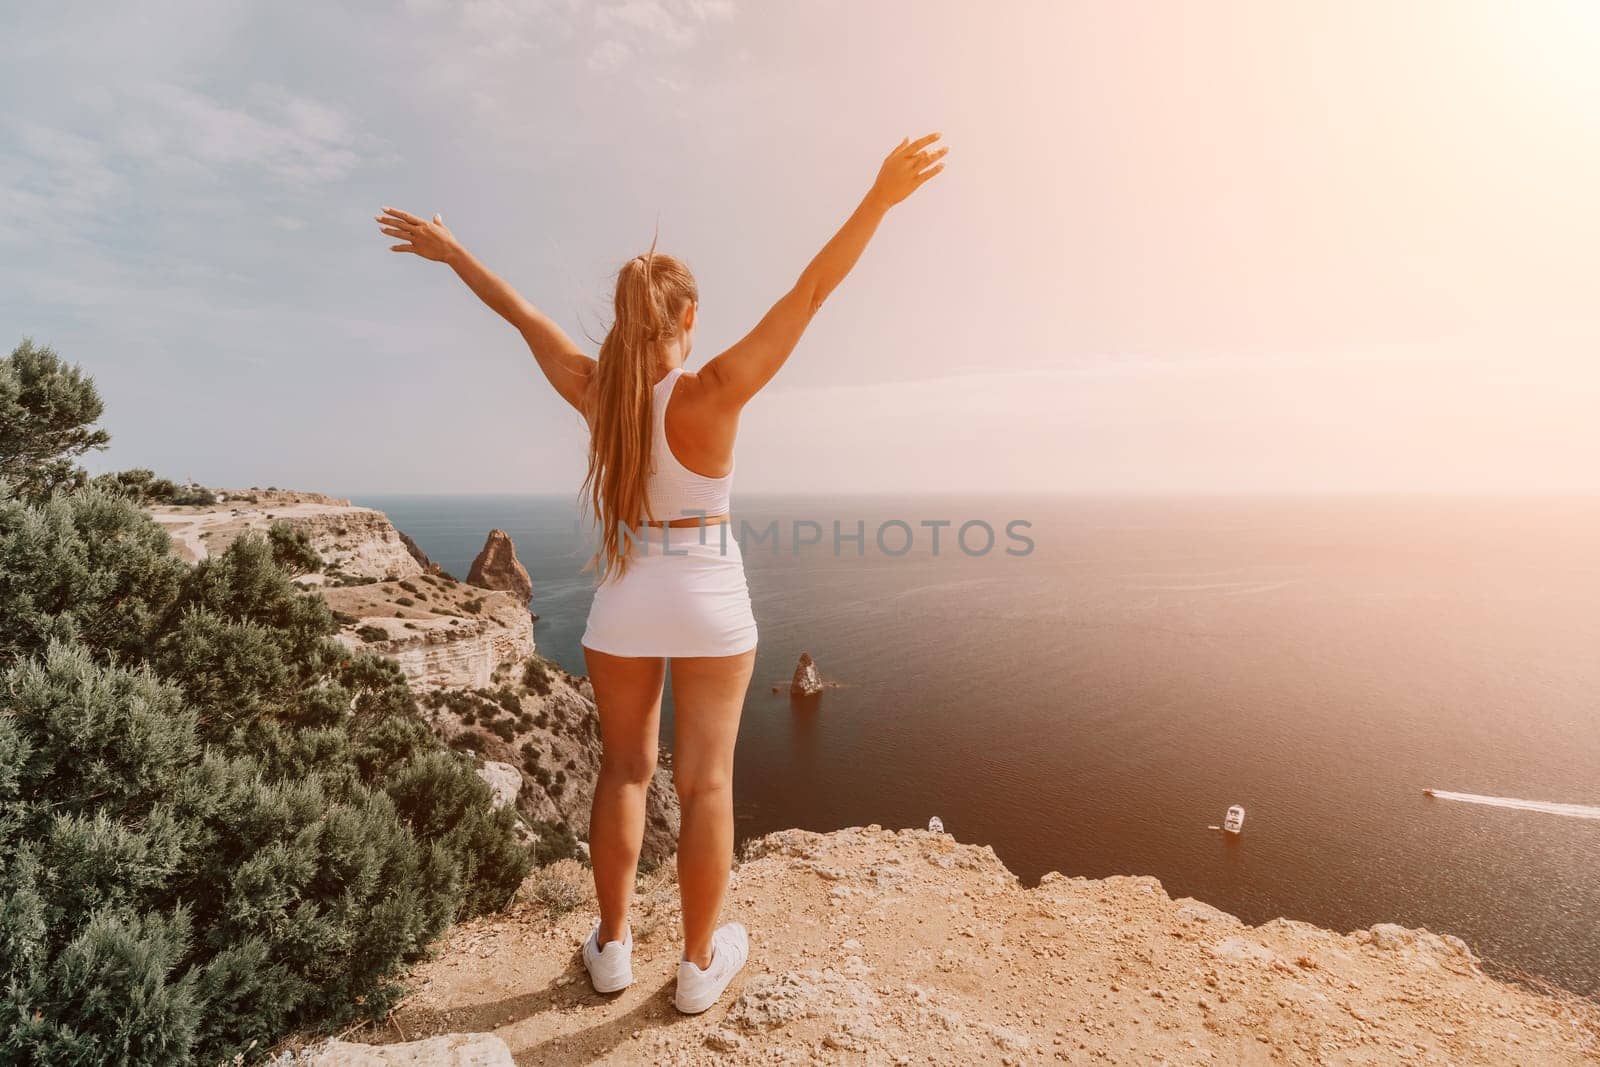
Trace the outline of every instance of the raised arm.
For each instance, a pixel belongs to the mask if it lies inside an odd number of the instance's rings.
[[[718,404],[737,410],[753,397],[782,367],[822,304],[856,264],[886,213],[944,168],[940,161],[949,149],[932,147],[940,135],[934,132],[914,141],[904,140],[888,154],[869,192],[840,229],[807,266],[796,283],[743,339],[707,363],[698,375]]]
[[[447,263],[470,289],[492,310],[512,324],[523,336],[548,381],[567,402],[582,412],[582,400],[596,362],[582,352],[559,326],[520,295],[513,287],[489,270],[458,242],[437,213],[430,222],[402,210],[385,207],[377,219],[384,234],[402,239],[404,243],[392,246],[391,251],[414,254],[431,261]]]

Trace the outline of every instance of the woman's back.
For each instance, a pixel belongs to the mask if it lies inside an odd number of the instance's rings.
[[[665,522],[686,518],[705,518],[729,515],[733,471],[731,461],[727,473],[721,476],[709,476],[692,469],[680,459],[669,438],[668,425],[669,409],[676,416],[673,421],[681,441],[695,413],[673,404],[685,369],[680,366],[668,371],[653,389],[651,407],[652,434],[651,466],[646,488],[647,516],[640,516],[655,522]],[[693,451],[685,451],[689,458],[703,467]]]

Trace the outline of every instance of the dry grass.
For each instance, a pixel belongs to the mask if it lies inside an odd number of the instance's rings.
[[[521,894],[528,904],[542,911],[554,920],[594,901],[592,879],[588,869],[576,860],[564,859],[535,870],[523,884]]]

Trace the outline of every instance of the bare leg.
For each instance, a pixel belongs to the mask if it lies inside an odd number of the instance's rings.
[[[678,869],[685,943],[684,958],[703,968],[710,964],[712,936],[722,907],[732,862],[733,834],[732,785],[734,754],[740,717],[755,658],[755,650],[735,656],[673,659],[671,666],[675,708],[674,723],[673,776],[683,812],[679,838]]]
[[[646,818],[646,794],[656,763],[665,663],[660,657],[619,657],[584,648],[585,658],[596,698],[603,749],[601,767],[594,792],[590,829],[590,855],[600,914],[599,945],[625,939],[627,916],[635,883]]]

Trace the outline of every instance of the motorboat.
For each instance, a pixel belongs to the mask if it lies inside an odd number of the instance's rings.
[[[1235,834],[1241,833],[1245,815],[1245,809],[1239,805],[1233,805],[1227,811],[1222,828],[1225,832]]]

